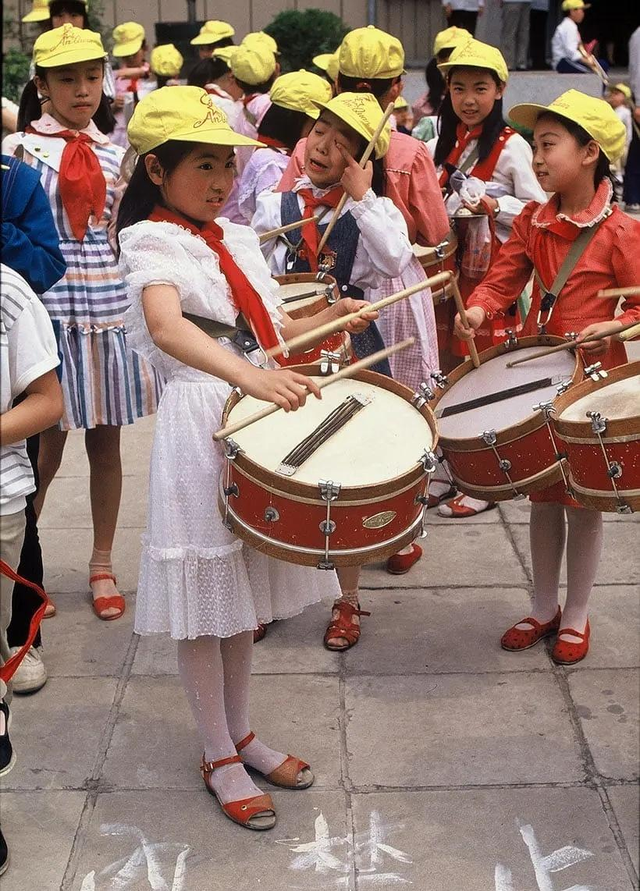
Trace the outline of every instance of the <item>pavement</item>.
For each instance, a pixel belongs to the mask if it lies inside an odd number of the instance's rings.
[[[528,610],[531,579],[528,551],[528,502],[511,502],[471,520],[449,521],[430,514],[424,559],[406,576],[392,578],[377,565],[364,570],[362,606],[370,611],[359,645],[346,654],[329,653],[320,645],[329,610],[321,604],[292,620],[275,624],[255,650],[253,728],[274,747],[299,754],[312,763],[317,783],[308,792],[275,791],[278,825],[269,833],[250,833],[229,822],[203,787],[198,768],[201,747],[177,676],[174,644],[164,637],[139,638],[131,632],[141,535],[145,521],[147,468],[154,423],[152,417],[123,430],[124,494],[115,550],[118,580],[129,601],[123,620],[99,623],[90,609],[85,570],[91,543],[87,465],[81,433],[71,433],[61,470],[53,484],[40,522],[48,588],[59,610],[43,627],[49,681],[37,695],[14,698],[12,736],[18,755],[17,767],[3,780],[2,825],[12,853],[1,891],[258,891],[413,888],[417,891],[631,891],[638,886],[638,617],[640,577],[638,513],[628,518],[606,515],[605,551],[592,601],[592,649],[586,661],[567,671],[552,664],[544,644],[518,655],[500,650],[499,634]]]

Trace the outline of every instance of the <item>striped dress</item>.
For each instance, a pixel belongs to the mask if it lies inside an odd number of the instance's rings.
[[[59,426],[64,430],[110,425],[119,426],[133,423],[136,419],[155,412],[163,381],[154,368],[127,347],[123,317],[128,305],[126,290],[119,273],[117,260],[108,239],[108,226],[116,211],[119,195],[116,185],[119,178],[123,150],[115,146],[92,124],[84,131],[95,140],[92,145],[104,173],[107,186],[105,208],[100,220],[90,219],[84,240],[80,243],[74,236],[59,193],[57,169],[65,140],[48,136],[63,128],[48,114],[32,125],[39,131],[32,134],[19,133],[6,139],[2,148],[7,154],[21,154],[23,160],[40,172],[42,185],[49,200],[60,239],[60,249],[68,266],[65,276],[41,298],[57,330],[62,364],[62,386],[64,397],[64,413]]]

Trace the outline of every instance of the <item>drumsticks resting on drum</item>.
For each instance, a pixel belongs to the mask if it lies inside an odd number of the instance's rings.
[[[375,148],[376,143],[386,124],[394,110],[394,102],[389,103],[364,152],[359,163],[360,168],[364,168]],[[317,252],[318,258],[336,224],[348,197],[346,191],[335,208],[333,216],[326,229],[318,245]]]
[[[331,385],[340,380],[352,377],[356,373],[369,367],[414,344],[415,338],[411,337],[393,346],[383,349],[348,366],[336,373],[320,380],[317,385],[321,389]],[[214,441],[219,441],[282,409],[279,405],[271,404],[240,421],[222,428],[213,434]]]
[[[307,220],[299,220],[259,234],[259,239],[260,243],[264,243],[266,241],[292,230],[296,229],[309,222],[317,222],[321,220],[321,215],[317,215]]]
[[[511,368],[524,363],[558,352],[571,349],[579,348],[585,343],[595,342],[611,336],[618,335],[637,326],[638,322],[631,322],[621,328],[588,337],[581,344],[577,344],[577,336],[565,343],[547,348],[520,359],[507,363],[507,367]]]
[[[362,308],[293,338],[284,344],[273,348],[266,352],[268,359],[277,356],[288,350],[297,350],[310,344],[318,343],[333,333],[345,330],[348,323],[369,312],[381,310],[390,305],[429,287],[447,283],[453,279],[451,271],[445,271],[425,280]]]

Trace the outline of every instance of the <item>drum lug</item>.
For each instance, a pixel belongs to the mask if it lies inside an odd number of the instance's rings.
[[[225,455],[227,459],[231,461],[235,460],[237,456],[241,450],[240,446],[231,438],[224,439],[224,445]]]
[[[556,389],[558,395],[561,395],[567,391],[572,385],[572,381],[563,381],[558,385]]]
[[[615,481],[621,478],[623,474],[623,467],[619,462],[610,460],[603,437],[607,429],[607,418],[603,418],[599,412],[595,411],[589,411],[585,414],[591,419],[591,427],[593,432],[597,438],[601,451],[607,467],[607,475],[611,481],[611,485],[617,502],[616,508],[616,512],[623,514],[632,513],[631,507],[624,501]]]
[[[438,459],[435,453],[429,449],[425,449],[419,460],[423,467],[426,473],[430,475],[434,473],[438,465]]]
[[[331,504],[338,498],[342,485],[331,480],[320,480],[318,484],[321,498],[326,502],[327,508],[326,518],[319,525],[320,530],[324,536],[325,540],[325,548],[324,559],[317,564],[317,568],[327,570],[336,568],[329,558],[329,542],[330,536],[337,528],[336,523],[331,518]]]
[[[435,257],[439,260],[443,260],[445,257],[445,252],[448,245],[448,241],[444,241],[439,244],[434,248]]]
[[[533,411],[540,411],[543,415],[548,424],[553,414],[555,414],[555,409],[552,401],[548,401],[539,403],[533,406]]]
[[[319,528],[323,535],[328,536],[332,534],[336,529],[336,525],[335,521],[331,520],[324,520],[319,524]]]
[[[611,479],[621,479],[623,472],[622,466],[617,462],[610,462],[607,473]]]
[[[591,378],[595,382],[606,379],[608,375],[607,371],[602,368],[602,362],[596,362],[584,368],[584,372],[586,376]]]
[[[573,331],[569,331],[564,334],[565,339],[572,341],[577,340],[578,336],[579,336],[579,332]]]
[[[330,480],[320,480],[318,485],[319,485],[320,494],[323,501],[330,503],[338,498],[341,488],[341,484],[335,482]]]
[[[272,506],[270,506],[265,509],[264,514],[264,520],[269,523],[274,523],[279,521],[280,515],[277,509]]]
[[[433,380],[435,384],[438,388],[443,389],[448,385],[448,377],[439,370],[435,370],[437,371],[431,372],[430,376]]]
[[[339,298],[336,294],[335,290],[333,286],[329,285],[325,290],[324,295],[327,301],[328,305],[332,305],[337,302]]]
[[[337,373],[340,368],[340,364],[342,359],[342,354],[339,352],[333,352],[325,350],[321,350],[321,355],[320,374],[324,376]]]
[[[239,488],[236,483],[232,483],[230,486],[226,486],[223,488],[223,492],[227,500],[230,496],[239,497]]]
[[[495,446],[497,439],[497,435],[495,430],[491,430],[485,431],[481,434],[481,437],[486,444],[491,447]]]
[[[505,473],[511,470],[512,466],[511,462],[507,459],[500,459],[499,464],[500,469]]]
[[[628,515],[633,513],[633,510],[630,505],[624,502],[620,502],[616,508],[616,513],[623,515]]]
[[[435,398],[435,394],[431,388],[426,383],[422,382],[414,393],[411,399],[411,403],[415,408],[419,410],[427,403]]]
[[[518,343],[518,337],[513,329],[506,329],[507,338],[504,344],[506,350],[517,348]]]
[[[594,434],[599,435],[605,433],[607,428],[607,419],[602,417],[601,413],[594,411],[588,411],[587,414],[591,421],[591,427]]]

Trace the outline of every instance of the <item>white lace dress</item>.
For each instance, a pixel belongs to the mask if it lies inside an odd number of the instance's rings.
[[[141,634],[168,632],[174,640],[209,635],[225,637],[256,628],[258,622],[297,615],[310,603],[339,596],[336,574],[276,561],[246,546],[223,526],[217,506],[218,481],[224,464],[223,448],[212,441],[212,434],[219,426],[223,407],[232,387],[226,382],[189,367],[162,352],[150,338],[141,304],[142,289],[151,284],[172,284],[178,289],[183,310],[232,325],[237,315],[216,257],[201,238],[174,224],[141,222],[121,232],[121,264],[131,306],[125,317],[129,345],[147,359],[168,379],[158,409],[151,459],[147,532],[144,536],[136,606],[135,631]],[[257,235],[250,229],[221,220],[227,247],[263,299],[275,323],[279,324],[271,277],[259,249]],[[220,341],[227,349],[236,350],[229,342]]]

